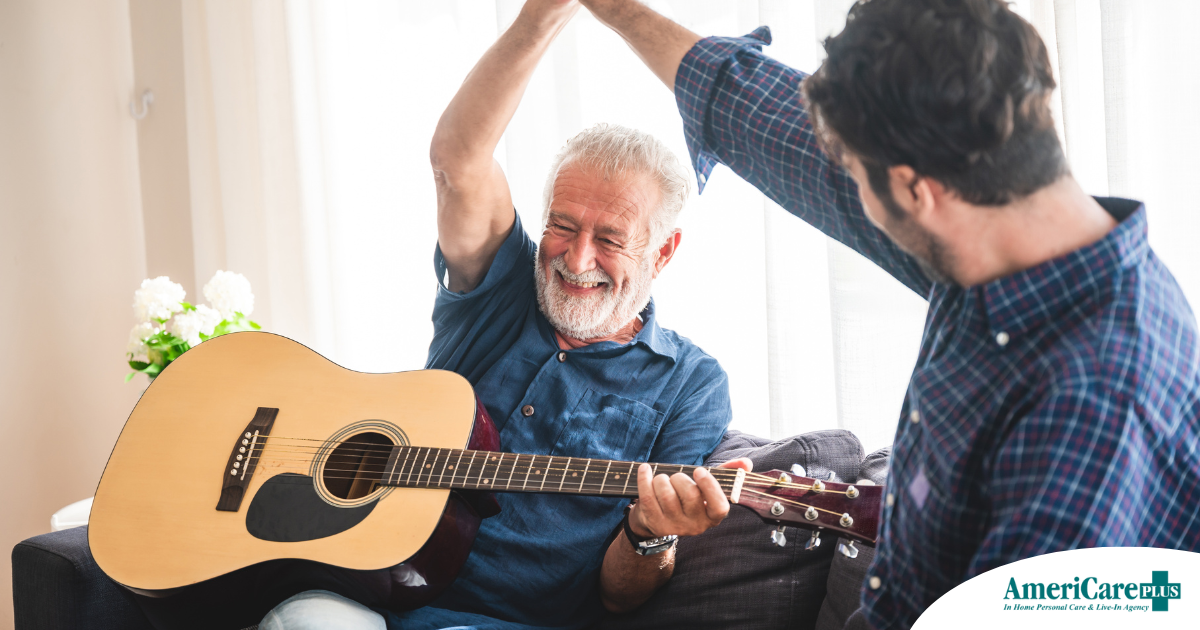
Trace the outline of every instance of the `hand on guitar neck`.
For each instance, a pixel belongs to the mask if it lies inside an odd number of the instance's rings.
[[[704,467],[696,467],[690,476],[681,472],[668,476],[664,474],[654,475],[650,463],[638,466],[638,501],[629,514],[630,529],[638,536],[652,538],[674,535],[687,536],[698,535],[717,525],[728,515],[730,504],[725,491],[715,476]],[[637,555],[624,533],[618,533],[606,552],[601,573],[601,596],[606,608],[614,612],[628,611],[641,604],[672,576],[674,568],[674,548],[659,555]],[[753,464],[749,459],[739,458],[722,464],[717,468],[752,470]]]
[[[682,473],[654,476],[650,464],[642,464],[638,470],[638,482],[639,498],[636,506],[630,514],[630,525],[634,532],[643,537],[658,537],[670,535],[689,536],[700,534],[719,524],[729,512],[730,505],[724,492],[716,479],[706,468],[699,467],[694,470],[692,478]],[[753,464],[748,458],[739,458],[722,464],[717,468],[752,470]]]

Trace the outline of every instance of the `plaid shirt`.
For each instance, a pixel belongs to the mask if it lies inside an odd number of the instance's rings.
[[[1177,283],[1148,245],[1146,209],[1139,203],[1120,199],[1097,199],[1120,223],[1100,241],[1053,260],[979,286],[962,287],[930,281],[915,261],[867,221],[853,180],[819,150],[798,90],[804,75],[761,54],[760,47],[771,39],[765,26],[746,37],[702,39],[685,57],[678,70],[675,92],[701,188],[718,160],[792,213],[863,254],[930,302],[918,361],[907,390],[894,443],[878,547],[864,586],[863,613],[876,629],[907,628],[937,598],[968,578],[1021,558],[1078,547],[1135,545],[1200,550],[1200,462],[1197,435],[1200,424],[1200,363],[1196,321]]]

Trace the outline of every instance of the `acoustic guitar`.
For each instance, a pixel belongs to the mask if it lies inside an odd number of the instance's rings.
[[[266,577],[245,578],[252,567],[274,567],[274,576],[288,576],[295,591],[314,586],[297,575],[321,574],[320,584],[370,604],[404,611],[427,604],[451,583],[466,559],[481,519],[499,510],[490,492],[536,492],[636,498],[638,462],[500,452],[499,435],[468,381],[453,372],[435,370],[375,374],[347,371],[297,342],[270,333],[242,332],[213,338],[183,354],[156,378],[137,403],[113,450],[95,495],[88,535],[95,562],[114,581],[144,596],[167,597],[195,584],[220,584],[222,576],[242,574],[241,585],[265,583]],[[760,472],[711,468],[730,503],[753,510],[769,524],[828,530],[869,545],[875,541],[881,488],[814,479],[779,470]],[[692,473],[695,466],[653,464],[656,474]],[[288,595],[286,589],[272,593],[277,601]]]

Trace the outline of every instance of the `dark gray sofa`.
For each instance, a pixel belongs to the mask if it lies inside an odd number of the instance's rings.
[[[804,551],[807,532],[786,528],[787,545],[781,548],[770,541],[771,528],[750,511],[735,507],[722,525],[702,535],[680,540],[675,576],[662,590],[632,614],[606,616],[598,625],[598,630],[652,628],[713,628],[814,630],[841,630],[858,605],[859,592],[874,550],[865,547],[854,561],[835,553],[836,543],[829,535],[815,551]],[[15,547],[12,554],[15,630],[153,630],[132,595],[106,577],[93,560],[87,545],[86,526],[30,538]],[[888,448],[865,457],[859,440],[846,430],[817,431],[774,442],[732,430],[709,459],[710,465],[745,456],[754,461],[755,470],[789,469],[794,462],[803,465],[810,476],[850,481],[865,478],[882,484],[886,473]]]

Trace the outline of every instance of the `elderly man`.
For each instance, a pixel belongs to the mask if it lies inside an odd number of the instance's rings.
[[[862,613],[850,622],[882,629],[908,628],[932,602],[966,579],[1021,558],[1078,547],[1137,546],[1200,550],[1200,457],[1200,368],[1196,321],[1177,283],[1147,243],[1148,210],[1136,200],[1091,197],[1073,180],[1055,132],[1048,101],[1055,86],[1046,50],[1035,29],[999,0],[868,0],[853,6],[844,32],[826,41],[827,60],[811,78],[771,59],[759,51],[771,38],[764,28],[745,38],[703,38],[632,0],[583,0],[598,18],[619,32],[662,81],[674,92],[701,183],[719,160],[794,214],[868,257],[931,302],[920,355],[900,412],[876,556],[865,581]]]
[[[630,129],[601,125],[573,137],[555,160],[546,186],[542,238],[535,246],[514,211],[505,175],[491,157],[541,56],[578,6],[557,1],[533,0],[476,65],[444,113],[430,148],[438,195],[438,244],[434,265],[440,285],[433,316],[435,331],[427,367],[454,370],[469,379],[500,430],[502,448],[511,452],[698,465],[717,446],[731,418],[727,379],[718,363],[685,338],[659,326],[650,294],[652,282],[670,261],[682,237],[673,224],[688,195],[688,174],[669,150],[652,137]],[[630,512],[621,500],[560,495],[500,494],[501,513],[483,522],[470,557],[451,589],[430,607],[402,614],[371,610],[331,593],[308,591],[280,605],[265,618],[261,628],[383,628],[471,628],[584,627],[597,620],[603,609],[628,610],[647,600],[672,575],[674,535],[696,535],[722,521],[730,506],[712,475],[700,468],[694,476],[653,476],[644,464],[638,475],[639,499]],[[747,459],[729,465],[750,468]]]

